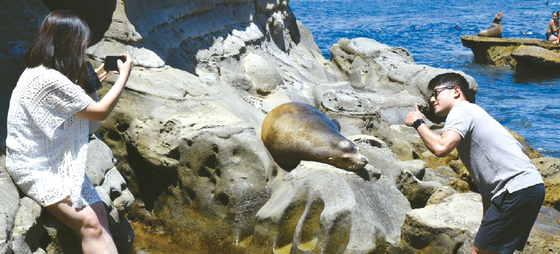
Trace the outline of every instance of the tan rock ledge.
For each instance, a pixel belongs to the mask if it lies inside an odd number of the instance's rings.
[[[475,63],[490,64],[498,66],[509,66],[516,67],[518,61],[523,61],[527,59],[529,62],[523,63],[522,66],[527,67],[534,67],[538,68],[543,67],[549,68],[551,62],[535,60],[538,55],[543,55],[543,50],[552,54],[560,50],[560,45],[556,45],[544,40],[538,39],[512,38],[500,38],[473,36],[462,36],[461,39],[463,46],[470,48],[474,55]],[[533,46],[543,49],[541,50],[532,50],[535,52],[539,53],[531,58],[526,55],[522,57],[517,57],[512,53],[522,45],[527,46]],[[560,61],[558,61],[552,66],[560,66]],[[540,62],[547,63],[543,66],[538,65]]]

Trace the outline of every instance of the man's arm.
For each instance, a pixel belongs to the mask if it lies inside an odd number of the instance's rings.
[[[427,124],[421,124],[417,130],[421,138],[426,146],[432,153],[438,157],[444,157],[450,154],[459,144],[462,140],[462,138],[457,132],[453,131],[445,131],[440,135],[433,132],[425,125]]]
[[[426,146],[432,153],[438,157],[444,157],[450,154],[459,144],[463,140],[460,134],[454,131],[445,131],[440,135],[436,134],[428,128],[426,124],[423,123],[418,126],[417,130],[421,138]],[[414,111],[408,113],[406,117],[405,124],[408,126],[413,126],[414,122],[419,119],[423,119],[423,116],[419,109],[417,104],[414,105]]]

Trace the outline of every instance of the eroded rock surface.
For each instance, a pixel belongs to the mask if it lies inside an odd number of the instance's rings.
[[[24,67],[21,58],[43,17],[53,8],[70,8],[85,16],[92,29],[94,37],[87,53],[94,65],[99,66],[106,55],[130,52],[135,66],[118,105],[99,131],[104,141],[93,140],[89,149],[95,148],[87,171],[103,199],[109,207],[113,236],[125,246],[120,252],[149,253],[153,251],[203,253],[269,253],[280,252],[307,253],[312,251],[365,253],[376,252],[420,252],[427,247],[439,250],[470,250],[469,238],[476,229],[475,219],[464,220],[461,212],[476,215],[481,206],[468,175],[456,152],[445,158],[437,158],[426,149],[415,130],[402,124],[406,115],[418,102],[431,128],[439,133],[442,120],[430,114],[428,80],[441,73],[451,71],[416,64],[408,51],[364,38],[342,39],[331,48],[332,60],[324,59],[308,30],[296,20],[286,1],[255,0],[171,1],[120,0],[89,8],[97,2],[79,1],[25,1],[9,2],[1,11],[10,32],[0,38],[0,65],[10,74],[0,80],[0,146],[4,148],[5,123],[9,94]],[[292,100],[313,105],[341,124],[341,133],[355,142],[371,163],[362,172],[351,173],[325,164],[304,162],[291,173],[283,172],[272,159],[260,139],[260,128],[265,115],[276,106]],[[13,200],[0,205],[0,213],[8,216],[0,218],[0,250],[11,251],[16,208],[23,206],[14,185],[0,185]],[[36,248],[51,253],[73,253],[77,248],[70,232],[53,220],[39,221],[40,215],[31,225],[40,225],[52,240],[49,245]],[[478,87],[472,77],[456,70],[468,80],[473,100]],[[115,81],[117,76],[110,74],[100,92],[102,97]],[[459,214],[448,207],[467,204]],[[424,195],[414,196],[415,187],[421,187]],[[550,244],[534,241],[534,248]],[[439,216],[440,211],[432,206],[448,212],[444,217]],[[425,228],[436,227],[438,234]]]

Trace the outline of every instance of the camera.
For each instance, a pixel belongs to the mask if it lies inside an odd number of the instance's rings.
[[[123,62],[127,61],[126,60],[126,56],[106,56],[105,60],[105,64],[104,69],[107,71],[118,71],[117,59],[118,61],[119,59]]]

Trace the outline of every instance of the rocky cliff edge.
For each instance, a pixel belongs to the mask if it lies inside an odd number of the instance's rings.
[[[293,15],[287,1],[276,0],[114,1],[7,1],[1,11],[0,65],[4,70],[0,85],[0,140],[5,140],[5,120],[9,94],[23,68],[21,58],[42,19],[53,8],[72,8],[86,19],[93,31],[92,43],[87,52],[96,67],[106,55],[130,52],[135,66],[118,106],[103,124],[99,134],[112,153],[109,157],[117,170],[103,170],[87,174],[125,179],[126,184],[111,184],[106,202],[123,211],[116,217],[132,226],[133,232],[126,225],[119,228],[127,240],[121,252],[154,253],[301,253],[444,252],[451,250],[467,253],[481,215],[481,203],[472,187],[472,182],[455,153],[445,158],[437,158],[427,151],[414,130],[403,125],[405,115],[417,102],[429,120],[428,124],[437,131],[441,121],[429,112],[427,82],[438,74],[450,71],[416,64],[407,49],[391,47],[366,38],[342,39],[331,48],[331,60],[326,60],[320,53],[310,33]],[[290,172],[284,171],[273,161],[260,139],[260,126],[265,115],[276,106],[292,101],[309,103],[340,122],[343,134],[355,142],[371,163],[360,172],[348,172],[325,164],[305,162]],[[12,253],[21,242],[28,253],[75,253],[69,250],[48,248],[59,239],[50,237],[48,226],[40,220],[41,209],[18,194],[8,175],[1,171],[2,200],[0,226],[0,253]],[[558,224],[544,223],[539,235],[530,239],[532,246],[559,251],[557,243],[540,236],[559,234]],[[26,207],[27,228],[34,230],[19,231],[18,207]],[[30,235],[36,228],[43,240],[37,243],[18,240]],[[473,97],[479,86],[472,77],[456,70],[468,79]],[[558,221],[558,210],[548,209],[545,215],[552,221]],[[109,76],[101,95],[115,82],[115,76]],[[547,186],[558,186],[553,169]],[[553,207],[559,202],[552,196],[546,204]],[[542,167],[550,169],[558,164],[548,161]],[[436,214],[458,214],[441,217]]]

